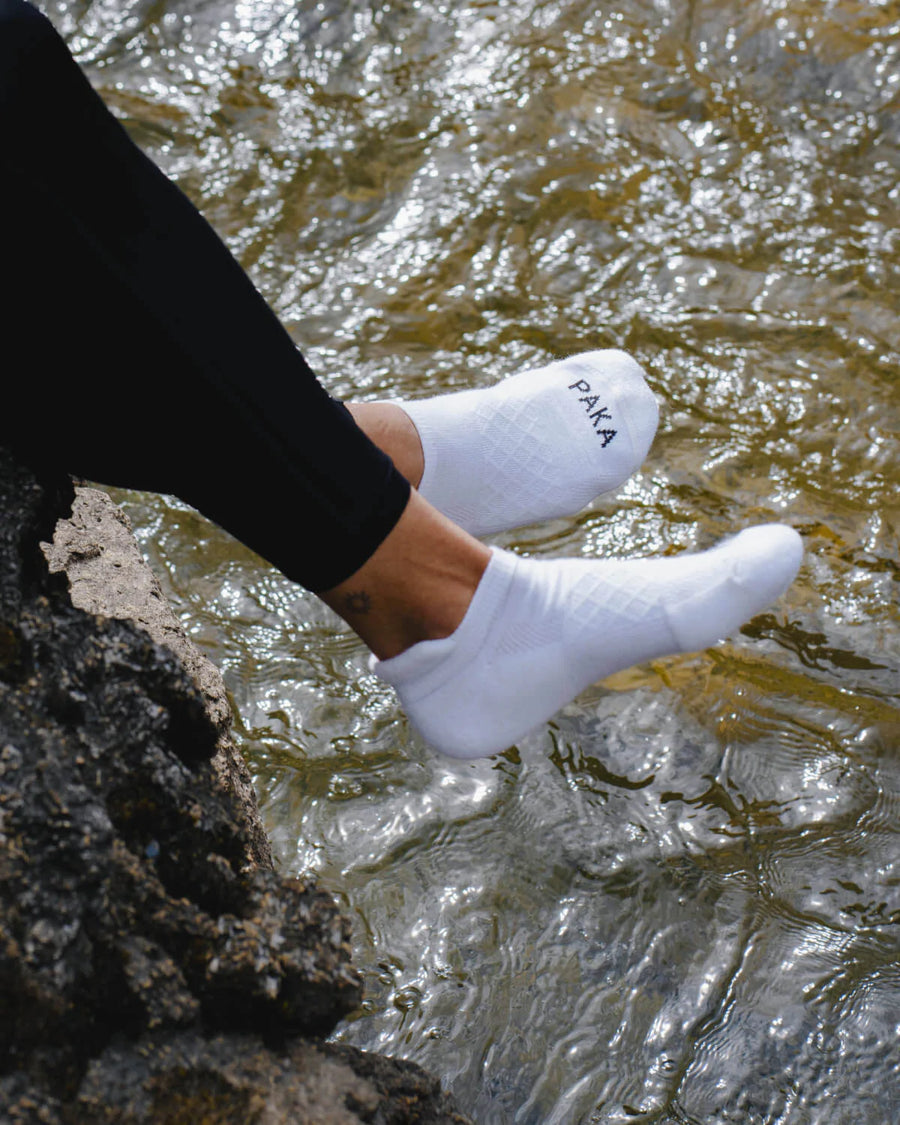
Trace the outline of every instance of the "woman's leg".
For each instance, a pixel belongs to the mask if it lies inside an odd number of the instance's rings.
[[[4,218],[4,260],[13,288],[3,311],[8,353],[27,356],[22,369],[6,369],[22,400],[21,410],[0,412],[0,439],[24,452],[37,450],[87,479],[178,494],[312,591],[329,588],[359,569],[400,518],[409,497],[409,485],[382,451],[364,435],[345,408],[326,395],[279,322],[218,238],[179,190],[139,151],[91,88],[48,21],[23,0],[0,0],[0,194]]]
[[[27,456],[35,451],[93,479],[177,493],[333,605],[373,648],[375,670],[395,686],[413,722],[435,746],[466,758],[501,750],[596,679],[653,656],[705,647],[769,604],[791,581],[802,558],[799,537],[786,527],[753,528],[703,555],[655,560],[529,560],[486,548],[419,497],[345,410],[326,395],[250,282],[192,206],[133,145],[90,88],[48,23],[22,0],[0,0],[0,201],[5,219],[5,265],[16,286],[3,308],[8,354],[26,357],[8,376],[23,406],[0,414],[0,439]],[[481,456],[496,464],[499,499],[517,478],[519,463],[491,423],[497,405],[506,422],[532,410],[532,394],[563,399],[574,417],[588,419],[593,448],[610,449],[618,434],[588,369],[535,380],[535,373],[476,400],[466,393],[411,408],[421,442],[446,457],[438,431],[446,426],[462,462]],[[529,482],[542,480],[540,458],[527,469]],[[516,502],[530,499],[531,482]]]

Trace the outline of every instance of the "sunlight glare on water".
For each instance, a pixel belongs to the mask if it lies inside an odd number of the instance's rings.
[[[661,429],[645,467],[625,486],[578,515],[496,538],[528,556],[630,556],[702,548],[740,527],[777,519],[805,537],[806,565],[784,601],[714,650],[627,671],[591,689],[516,747],[489,761],[459,764],[430,753],[411,733],[391,691],[368,671],[366,650],[327,609],[177,501],[131,493],[121,496],[190,633],[224,670],[272,840],[285,871],[314,875],[338,896],[353,922],[356,958],[368,981],[364,1009],[336,1033],[340,1040],[418,1060],[440,1076],[465,1110],[484,1125],[848,1123],[883,1125],[900,1119],[900,612],[900,395],[900,6],[893,0],[488,0],[452,5],[428,1],[49,0],[44,5],[116,115],[207,214],[336,396],[407,397],[489,384],[525,366],[592,347],[626,347],[644,364],[661,406]]]

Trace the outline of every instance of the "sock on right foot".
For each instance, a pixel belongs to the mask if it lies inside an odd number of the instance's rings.
[[[667,654],[706,649],[776,600],[794,579],[802,558],[802,540],[790,527],[772,524],[750,528],[703,553],[644,560],[531,560],[496,548],[460,626],[447,638],[420,642],[392,659],[370,662],[374,671],[394,686],[411,722],[432,746],[453,757],[472,758],[499,753],[578,695],[585,687],[619,670]]]
[[[472,535],[479,536],[577,512],[597,496],[620,486],[644,461],[658,424],[658,406],[638,363],[621,350],[603,350],[584,353],[506,378],[492,387],[397,403],[407,414],[417,429],[424,453],[424,473],[418,490],[424,498]]]

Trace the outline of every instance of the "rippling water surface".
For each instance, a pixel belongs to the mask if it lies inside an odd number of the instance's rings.
[[[336,395],[411,396],[491,383],[525,365],[596,346],[625,346],[643,362],[663,408],[660,434],[641,474],[579,516],[497,539],[529,556],[621,556],[704,547],[738,527],[777,518],[803,533],[807,563],[785,601],[715,650],[640,667],[595,687],[515,749],[471,765],[437,758],[413,737],[389,690],[368,673],[364,648],[326,609],[178,502],[128,493],[125,502],[191,633],[224,669],[271,835],[286,870],[314,874],[345,903],[368,986],[366,1007],[337,1038],[416,1059],[439,1074],[479,1123],[887,1124],[900,1120],[900,551],[900,4],[895,0],[500,0],[496,2],[231,0],[44,3],[114,112],[206,212]]]

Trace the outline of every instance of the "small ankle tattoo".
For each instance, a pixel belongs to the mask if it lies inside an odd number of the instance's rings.
[[[361,590],[348,593],[344,598],[344,606],[347,612],[359,616],[365,616],[371,609],[371,599],[367,592]]]

